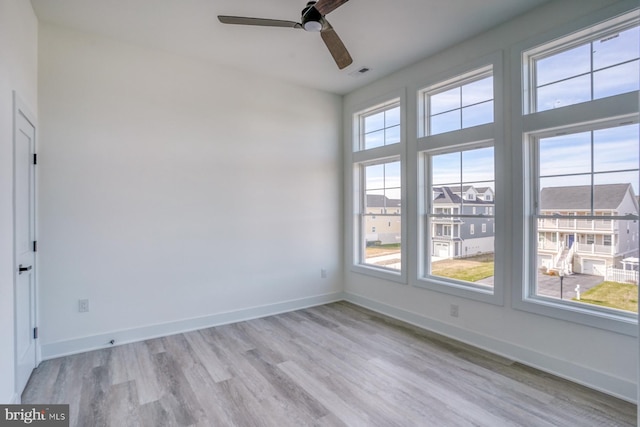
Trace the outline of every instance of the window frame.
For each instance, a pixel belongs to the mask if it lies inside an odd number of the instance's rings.
[[[507,261],[503,261],[508,254],[505,245],[494,245],[494,286],[490,288],[425,274],[428,270],[426,263],[429,255],[431,238],[427,216],[431,186],[430,170],[427,162],[428,156],[447,151],[452,152],[489,146],[494,146],[494,176],[495,194],[506,194],[503,166],[505,162],[505,140],[503,134],[503,67],[502,52],[495,52],[452,68],[444,74],[434,76],[425,82],[416,90],[417,112],[417,131],[416,151],[418,155],[417,187],[418,195],[418,214],[416,232],[417,252],[415,286],[433,291],[500,306],[504,305],[504,291]],[[473,80],[474,76],[486,76],[488,72],[493,76],[493,105],[494,109],[493,122],[433,135],[425,135],[428,118],[425,103],[425,95],[435,88],[455,87]],[[506,234],[505,227],[495,227],[495,223],[506,224],[505,199],[491,197],[494,204],[494,242],[504,241]]]
[[[405,206],[406,194],[406,98],[404,90],[398,90],[357,105],[346,112],[347,119],[351,121],[350,142],[347,146],[346,161],[352,173],[347,182],[351,196],[347,201],[351,213],[347,220],[350,225],[350,242],[347,248],[347,264],[350,271],[403,284],[407,284],[407,210]],[[361,236],[362,228],[361,218],[365,195],[364,167],[375,164],[387,163],[395,161],[400,161],[400,178],[402,207],[400,211],[401,231],[401,267],[400,271],[364,263],[364,249]],[[391,108],[400,107],[400,142],[368,149],[364,149],[361,128],[363,117]],[[378,217],[386,214],[377,212]]]
[[[526,63],[526,69],[523,73],[523,77],[526,84],[524,103],[523,106],[524,114],[529,114],[539,112],[536,107],[537,103],[537,89],[536,85],[537,81],[535,70],[535,61],[550,57],[554,55],[597,40],[606,38],[612,35],[637,26],[637,17],[632,17],[632,13],[627,13],[617,18],[611,18],[599,23],[578,30],[571,34],[565,34],[565,35],[527,50],[523,59]],[[590,75],[591,86],[593,86],[593,74],[600,70],[593,70],[593,63],[590,71],[581,75]],[[591,102],[600,98],[593,98],[593,87],[591,87],[591,100],[585,102]],[[614,20],[620,20],[612,25],[608,25],[607,23]],[[567,42],[562,42],[569,38],[575,38]],[[578,77],[579,75],[570,77],[573,78]]]
[[[637,123],[640,116],[638,105],[639,90],[538,112],[532,108],[535,100],[532,94],[530,61],[531,51],[540,54],[546,46],[550,49],[557,49],[562,42],[579,44],[584,43],[584,35],[591,31],[595,34],[606,33],[606,27],[620,25],[614,21],[627,22],[640,19],[639,9],[630,10],[621,3],[572,22],[564,27],[555,29],[515,45],[511,48],[512,82],[520,82],[520,90],[512,89],[511,100],[512,105],[521,107],[520,114],[515,110],[511,123],[511,131],[515,142],[521,136],[521,146],[512,150],[512,162],[515,170],[521,169],[523,173],[513,175],[514,195],[519,195],[523,199],[513,201],[513,271],[512,306],[516,309],[632,336],[638,336],[638,317],[601,310],[531,296],[535,292],[533,279],[537,265],[532,260],[531,252],[537,252],[538,241],[531,230],[537,230],[533,213],[535,198],[531,172],[535,167],[535,157],[531,151],[531,139],[546,133],[561,132],[565,129],[575,129],[583,125],[586,130],[605,125]],[[575,42],[570,41],[572,37],[577,38]]]
[[[496,91],[495,85],[496,83],[493,64],[486,64],[486,65],[470,69],[466,72],[452,75],[437,83],[426,86],[418,91],[418,126],[418,138],[441,135],[445,133],[454,132],[495,123],[496,117],[496,101],[495,97]],[[494,107],[494,121],[492,122],[473,126],[463,127],[461,122],[461,128],[436,134],[432,134],[430,128],[430,118],[436,115],[430,115],[430,104],[429,100],[431,96],[481,80],[490,76],[493,76],[494,96],[492,100]],[[463,108],[470,107],[461,105],[460,108],[455,109],[436,114],[437,115],[459,110],[462,112]],[[474,106],[489,101],[482,101]]]

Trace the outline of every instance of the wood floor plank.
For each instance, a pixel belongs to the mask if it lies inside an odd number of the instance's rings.
[[[210,375],[212,379],[216,382],[224,381],[233,378],[226,366],[218,357],[216,353],[203,337],[200,331],[195,331],[185,334],[185,337],[198,356],[198,360],[203,365]]]
[[[154,359],[154,353],[151,352],[149,347],[144,342],[131,344],[135,361],[133,376],[136,387],[139,403],[143,404],[155,401],[161,398],[163,394],[162,387],[158,381],[155,368]]]
[[[635,426],[637,407],[632,404],[422,329],[345,302],[340,302],[274,316],[181,334],[45,361],[34,372],[22,396],[23,403],[69,403],[71,426],[255,426],[259,427],[338,426],[555,426]]]
[[[138,394],[135,381],[129,381],[129,382],[112,385],[106,397],[107,401],[106,407],[108,408],[107,425],[110,427],[138,427],[142,425],[139,415],[139,407],[140,409]]]

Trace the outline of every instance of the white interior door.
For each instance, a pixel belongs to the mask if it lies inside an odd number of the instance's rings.
[[[36,364],[35,323],[35,249],[34,245],[35,237],[35,134],[36,130],[32,120],[16,98],[14,112],[15,116],[14,141],[14,201],[15,217],[14,221],[15,279],[15,337],[16,359],[16,391],[20,396]]]

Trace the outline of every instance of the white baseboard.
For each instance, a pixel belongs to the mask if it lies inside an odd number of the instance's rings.
[[[109,341],[113,339],[116,345],[147,340],[200,329],[249,320],[344,300],[388,316],[445,336],[543,371],[636,404],[637,383],[612,376],[544,354],[433,319],[361,296],[346,292],[328,294],[201,317],[119,331],[41,345],[42,360],[109,347]]]
[[[344,300],[344,292],[333,293],[262,306],[215,314],[207,316],[153,325],[78,338],[41,345],[41,356],[43,360],[100,349],[111,346],[110,341],[114,340],[114,345],[119,345],[186,332],[268,316]]]
[[[459,327],[432,319],[355,294],[345,292],[344,299],[349,302],[388,316],[465,343],[503,357],[557,376],[633,403],[637,403],[637,386],[635,382],[629,381],[594,370],[587,367],[573,364],[566,361],[503,341],[476,333]]]

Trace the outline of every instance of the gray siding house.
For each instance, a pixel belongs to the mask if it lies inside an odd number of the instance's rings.
[[[551,270],[565,269],[565,272],[572,272],[602,276],[606,275],[607,269],[624,267],[623,260],[638,257],[639,237],[638,220],[610,220],[605,218],[592,220],[578,218],[590,214],[591,196],[591,186],[544,187],[540,194],[540,214],[556,217],[538,219],[538,266]],[[593,187],[593,215],[602,217],[634,215],[638,215],[638,200],[630,183],[597,185]]]
[[[493,217],[494,211],[494,191],[488,187],[463,186],[459,187],[442,186],[433,188],[433,213],[443,217],[433,217],[431,222],[432,244],[432,256],[438,258],[450,258],[465,257],[485,253],[494,253],[495,222]],[[474,217],[462,217],[458,215],[478,215]]]

